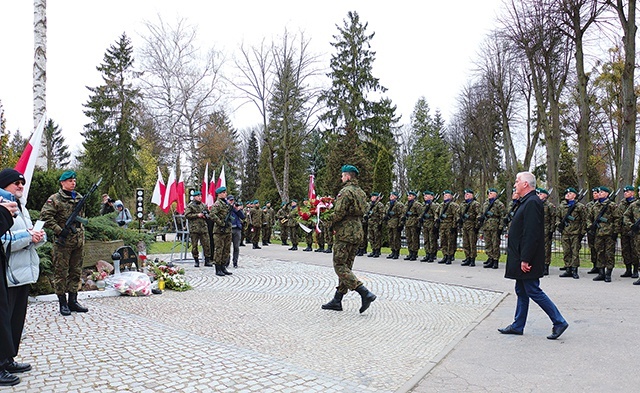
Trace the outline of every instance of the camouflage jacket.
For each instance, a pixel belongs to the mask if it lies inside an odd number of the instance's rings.
[[[459,216],[458,225],[462,225],[465,230],[471,230],[476,228],[477,224],[478,217],[482,214],[480,210],[482,205],[478,202],[475,198],[469,202],[464,202],[460,204],[459,211],[460,211]]]
[[[587,220],[588,230],[595,232],[595,236],[607,236],[619,233],[618,232],[619,226],[618,208],[615,202],[608,200],[602,203],[598,201],[588,213]]]
[[[337,241],[341,241],[353,244],[357,244],[361,243],[364,237],[364,233],[362,225],[362,219],[368,207],[367,199],[367,195],[358,185],[357,180],[353,179],[347,181],[336,197],[332,219],[333,230],[335,231],[335,237]]]
[[[617,213],[618,221],[616,231],[622,235],[626,235],[629,229],[625,226],[624,221],[624,216],[626,211],[630,206],[630,205],[637,200],[635,198],[630,201],[623,199],[618,205],[617,209]]]
[[[298,206],[291,208],[290,209],[287,216],[287,221],[286,226],[291,227],[297,227],[298,225],[299,211]]]
[[[253,226],[254,227],[262,227],[263,219],[263,214],[262,210],[258,207],[254,207],[250,209],[249,209],[247,213],[247,218],[249,225]]]
[[[222,198],[218,198],[212,207],[211,215],[210,216],[214,223],[214,233],[223,234],[231,233],[232,228],[231,223],[231,214],[230,214],[232,207],[226,200]]]
[[[405,227],[420,227],[420,218],[422,213],[424,209],[422,204],[419,201],[415,200],[412,202],[414,203],[408,202],[405,211]]]
[[[285,206],[283,206],[276,212],[275,217],[277,219],[281,226],[286,226],[286,221],[288,217],[288,212],[287,210],[288,208],[286,204]],[[285,222],[282,221],[285,220]]]
[[[439,221],[441,227],[452,228],[456,226],[459,214],[460,206],[456,202],[452,201],[440,203],[438,211],[436,220],[440,220]]]
[[[63,229],[67,220],[79,202],[83,198],[81,194],[76,193],[74,199],[61,189],[56,193],[51,195],[41,209],[40,220],[45,222],[45,228],[51,229],[57,237]],[[70,232],[67,238],[68,243],[84,239],[84,229],[81,223],[75,222],[76,234]],[[84,208],[78,216],[84,217]]]
[[[548,200],[543,201],[544,215],[544,231],[546,238],[555,231],[556,227],[556,206]]]
[[[189,231],[193,233],[207,233],[208,229],[206,221],[206,218],[197,216],[199,214],[208,211],[207,206],[201,202],[198,202],[194,200],[186,207],[184,214],[188,221],[189,227]]]
[[[394,203],[388,202],[385,207],[384,218],[387,222],[387,228],[398,228],[401,224],[401,219],[404,214],[404,205],[400,201],[396,199]]]
[[[564,225],[563,235],[577,235],[581,236],[585,234],[588,224],[588,211],[584,204],[576,201],[576,206],[571,215],[568,216]],[[556,226],[559,227],[567,214],[569,207],[567,201],[563,200],[557,208],[556,221]]]
[[[273,208],[269,207],[265,207],[262,211],[263,226],[273,226],[275,222],[275,211]]]
[[[504,223],[503,220],[507,213],[505,205],[498,199],[495,200],[490,210],[487,210],[491,202],[487,199],[483,204],[480,212],[478,216],[479,223],[482,222],[482,229],[486,231],[502,231]]]
[[[365,214],[365,218],[368,224],[368,225],[379,226],[383,224],[385,212],[385,207],[383,203],[379,201],[373,203],[369,203],[369,210]]]
[[[635,201],[631,203],[625,211],[623,215],[623,224],[626,231],[634,230],[636,235],[640,234],[640,199],[636,199]],[[635,231],[633,226],[637,223],[635,222],[639,222],[638,226]]]
[[[420,220],[422,223],[423,227],[432,228],[435,223],[435,219],[437,218],[437,213],[440,205],[436,202],[427,203],[425,202],[422,206],[422,211],[420,216]]]

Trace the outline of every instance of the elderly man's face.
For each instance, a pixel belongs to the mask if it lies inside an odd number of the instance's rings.
[[[516,180],[514,184],[515,190],[515,192],[518,196],[523,197],[527,192],[529,184],[520,177],[522,176],[517,176]]]
[[[21,179],[11,183],[6,187],[4,189],[8,192],[12,194],[18,199],[22,198],[25,184],[24,180]]]

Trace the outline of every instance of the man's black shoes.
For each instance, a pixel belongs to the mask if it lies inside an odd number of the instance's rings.
[[[0,386],[12,386],[16,385],[20,382],[20,378],[12,374],[5,370],[0,370]]]
[[[502,334],[519,335],[523,335],[523,331],[519,331],[513,328],[512,325],[508,325],[507,327],[503,328],[499,328],[498,331]]]
[[[554,326],[552,329],[552,334],[548,336],[547,335],[547,339],[554,340],[560,337],[567,328],[568,328],[569,324],[566,322],[562,325],[558,326]]]
[[[19,363],[14,361],[5,366],[5,370],[10,373],[13,374],[17,373],[21,373],[29,371],[32,369],[31,365],[27,363]]]

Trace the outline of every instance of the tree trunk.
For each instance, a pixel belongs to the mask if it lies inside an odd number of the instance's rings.
[[[46,0],[34,0],[34,53],[33,76],[33,114],[34,126],[33,130],[35,130],[46,113],[46,35],[47,31],[46,8]]]

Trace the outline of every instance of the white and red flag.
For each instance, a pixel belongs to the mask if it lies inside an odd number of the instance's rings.
[[[46,118],[46,114],[43,115],[41,120],[28,142],[14,169],[24,175],[25,181],[23,195],[21,199],[21,203],[26,206],[30,185],[32,179],[36,161],[40,153],[41,140],[45,126]]]
[[[207,206],[209,207],[213,206],[214,203],[216,199],[216,184],[215,171],[216,170],[212,171],[212,175],[209,184],[208,191],[206,202]]]
[[[310,175],[309,178],[308,194],[308,198],[309,200],[316,199],[315,184],[314,179],[314,175]]]
[[[202,203],[203,202],[206,206],[208,197],[209,187],[208,168],[208,164],[207,162],[205,169],[203,179],[201,186]]]
[[[175,169],[172,168],[170,172],[168,180],[166,186],[164,196],[162,202],[162,211],[167,212],[171,209],[171,204],[175,201],[177,201],[177,187],[176,180]]]
[[[183,178],[183,172],[181,171],[180,175],[179,180],[176,186],[176,195],[177,207],[176,211],[180,214],[184,214],[185,210],[185,186]]]
[[[152,194],[151,202],[157,205],[162,208],[162,203],[166,188],[165,184],[160,170],[158,166],[158,178]]]
[[[223,164],[220,175],[216,183],[216,189],[220,187],[226,187],[226,180],[224,168],[224,166]]]

